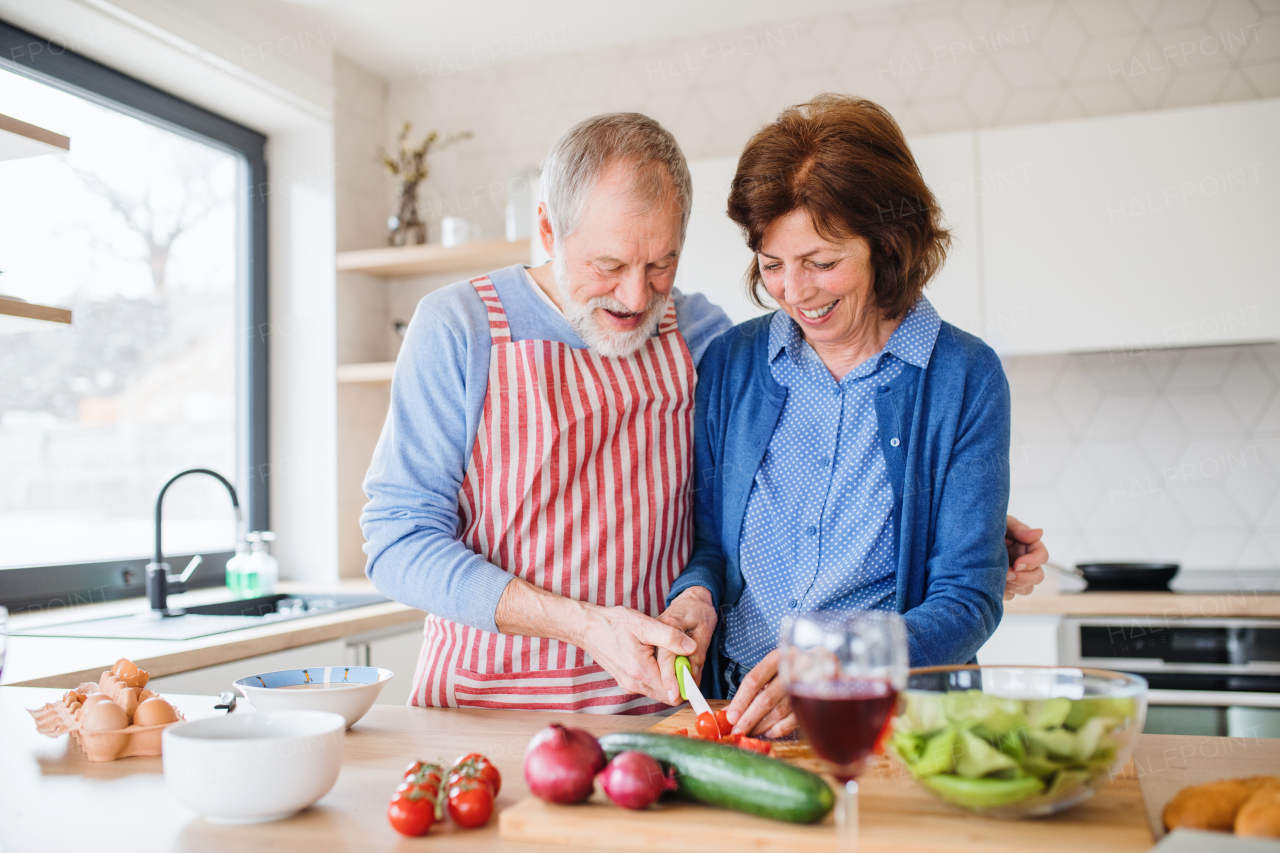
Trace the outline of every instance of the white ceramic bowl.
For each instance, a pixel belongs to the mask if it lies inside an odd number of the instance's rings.
[[[331,790],[339,774],[344,753],[345,721],[339,714],[316,711],[234,714],[178,723],[164,730],[162,738],[162,760],[165,779],[178,799],[188,807],[214,821],[226,823],[257,823],[284,818],[312,805]]]
[[[372,667],[320,667],[277,671],[244,677],[235,681],[234,685],[257,711],[310,710],[328,711],[340,714],[345,718],[347,727],[352,726],[365,715],[375,702],[383,687],[395,674],[389,670]]]

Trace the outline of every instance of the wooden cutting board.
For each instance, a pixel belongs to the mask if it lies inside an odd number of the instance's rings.
[[[1165,806],[1175,793],[1185,787],[1222,779],[1239,778],[1258,775],[1280,775],[1280,739],[1254,738],[1205,737],[1193,740],[1174,736],[1143,735],[1135,747],[1132,759],[1132,768],[1140,783],[1152,835],[1158,839],[1165,835],[1162,817]]]
[[[1018,851],[1041,853],[1135,853],[1148,850],[1153,843],[1137,778],[1131,775],[1120,776],[1090,801],[1057,817],[1023,821],[999,821],[973,816],[943,804],[919,788],[897,764],[881,757],[860,777],[860,840],[863,853],[1012,853]],[[836,853],[833,817],[813,826],[795,825],[682,802],[662,802],[645,811],[629,811],[610,805],[597,793],[587,805],[555,806],[530,797],[500,813],[500,835],[505,839],[570,847],[591,847],[633,851],[692,850],[720,853],[816,851]],[[809,746],[802,741],[779,741],[774,746],[776,757],[813,770],[822,768]],[[694,727],[695,715],[687,706],[650,728],[665,733]],[[711,702],[716,709],[728,703]]]

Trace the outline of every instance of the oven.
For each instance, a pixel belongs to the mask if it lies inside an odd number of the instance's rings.
[[[1146,732],[1161,734],[1190,734],[1241,737],[1280,737],[1280,620],[1232,618],[1064,617],[1060,625],[1059,658],[1061,665],[1121,670],[1143,676],[1151,685]]]

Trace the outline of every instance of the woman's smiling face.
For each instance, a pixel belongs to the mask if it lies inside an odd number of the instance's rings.
[[[838,345],[845,342],[856,345],[869,328],[874,328],[880,316],[873,303],[874,270],[871,263],[871,247],[865,239],[856,236],[832,241],[822,237],[815,229],[809,211],[796,209],[772,222],[765,230],[757,257],[764,284],[770,295],[799,325],[811,345]]]

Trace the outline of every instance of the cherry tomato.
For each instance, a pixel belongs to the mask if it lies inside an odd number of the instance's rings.
[[[708,713],[698,714],[696,728],[697,734],[701,737],[712,740],[717,740],[720,736],[719,727],[713,714]]]
[[[477,828],[488,822],[493,810],[493,794],[489,785],[481,780],[465,779],[458,784],[449,788],[447,804],[448,812],[455,823],[464,828]]]
[[[771,742],[760,739],[745,736],[741,736],[736,745],[740,748],[758,753],[763,755],[767,755],[771,752],[772,746]]]
[[[388,806],[387,817],[393,829],[406,836],[420,836],[426,834],[434,823],[436,807],[435,797],[428,791],[409,784],[406,790],[398,790]]]
[[[439,764],[416,761],[407,766],[404,776],[405,780],[420,784],[433,783],[438,786],[443,776],[443,769]]]
[[[717,710],[714,714],[717,725],[721,736],[731,734],[733,727],[729,722],[725,710]]]
[[[676,730],[675,735],[687,737],[689,736],[689,732],[688,728],[681,728]]]
[[[734,733],[730,733],[719,738],[720,742],[736,746],[745,738],[741,733]]]
[[[450,785],[454,784],[454,775],[459,774],[482,779],[490,786],[495,800],[501,790],[502,780],[501,775],[497,768],[484,755],[473,753],[461,757],[455,762],[450,777]]]

